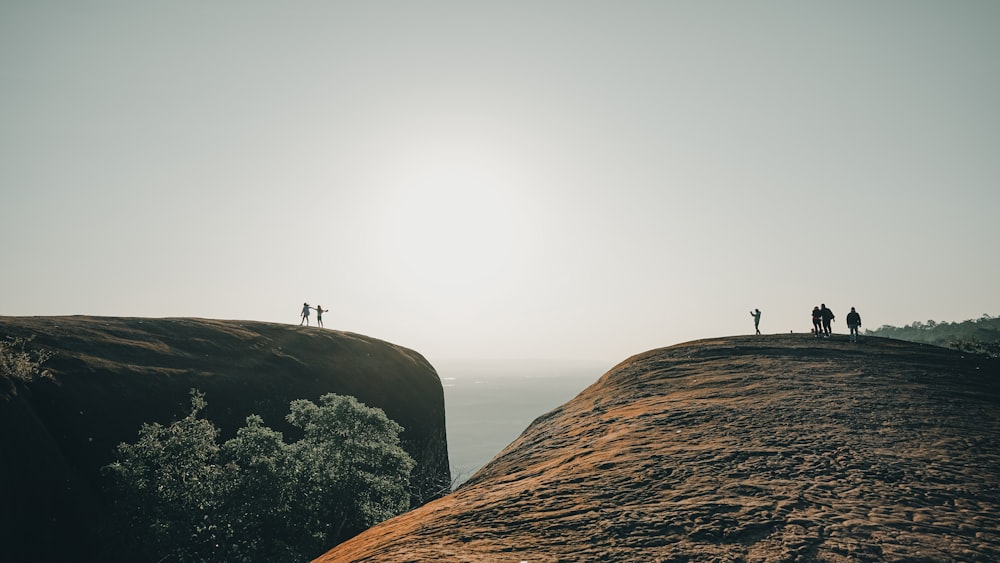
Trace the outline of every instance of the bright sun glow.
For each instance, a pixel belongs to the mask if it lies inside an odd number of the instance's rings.
[[[392,188],[382,210],[384,223],[384,250],[388,269],[400,277],[402,284],[426,298],[460,304],[488,299],[520,272],[516,265],[525,250],[522,240],[523,214],[516,197],[516,188],[505,174],[503,163],[491,151],[455,146],[439,146],[433,149],[413,150],[393,172]]]

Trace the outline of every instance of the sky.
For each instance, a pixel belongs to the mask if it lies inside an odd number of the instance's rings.
[[[1000,312],[1000,3],[989,1],[518,1],[234,1],[4,0],[0,13],[0,316],[83,315],[240,319],[298,324],[302,302],[324,306],[326,328],[357,332],[414,349],[429,358],[560,358],[616,362],[649,349],[705,338],[753,333],[752,308],[760,308],[763,333],[808,332],[811,308],[825,302],[837,315],[834,331],[847,332],[843,319],[854,305],[868,328],[922,321],[959,321]]]

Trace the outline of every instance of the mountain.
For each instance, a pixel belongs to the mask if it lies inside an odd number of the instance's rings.
[[[997,360],[933,346],[872,337],[853,345],[844,337],[821,339],[791,334],[702,340],[647,352],[625,360],[569,402],[534,421],[525,432],[454,493],[378,525],[331,550],[316,561],[328,563],[425,561],[516,562],[860,561],[1000,561],[1000,365]]]
[[[316,400],[326,393],[344,394],[381,409],[404,427],[403,446],[418,462],[412,478],[414,507],[444,493],[450,486],[442,383],[433,367],[417,352],[366,336],[332,330],[271,323],[180,318],[152,319],[71,316],[67,317],[0,317],[0,337],[34,337],[29,346],[56,353],[43,366],[52,376],[21,385],[0,377],[0,561],[99,560],[108,552],[102,529],[108,509],[99,468],[110,462],[118,443],[136,441],[141,423],[171,423],[190,412],[190,388],[203,390],[208,404],[202,415],[219,427],[223,440],[232,436],[250,414],[259,414],[267,424],[291,438],[297,433],[284,419],[292,399]]]

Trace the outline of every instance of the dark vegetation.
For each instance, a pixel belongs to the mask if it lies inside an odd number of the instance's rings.
[[[302,561],[362,531],[376,521],[446,493],[450,485],[442,387],[433,366],[414,351],[359,334],[251,321],[98,317],[0,317],[0,561],[151,561],[212,560]],[[365,431],[349,425],[373,418],[351,414],[375,406],[394,424]],[[357,405],[327,415],[329,394],[357,399]],[[200,389],[210,401],[192,403],[191,389]],[[356,440],[343,440],[343,428],[351,428]],[[402,509],[394,503],[400,490],[404,491]],[[395,443],[416,465],[397,454]],[[171,546],[167,538],[184,538]]]
[[[33,338],[17,337],[6,337],[0,341],[0,376],[4,377],[15,383],[26,383],[31,382],[41,377],[49,377],[48,373],[42,370],[41,365],[53,356],[52,352],[42,349],[30,349],[29,344]]]
[[[383,410],[365,405],[352,397],[330,393],[320,397],[319,405],[307,400],[292,401],[286,421],[302,433],[302,439],[287,444],[282,433],[265,425],[262,416],[250,415],[234,437],[220,444],[219,428],[201,415],[207,405],[205,394],[192,388],[190,414],[168,425],[142,424],[136,443],[122,443],[115,449],[115,461],[103,468],[114,500],[113,523],[109,533],[119,539],[123,557],[152,561],[246,561],[291,562],[310,560],[343,539],[405,511],[410,505],[410,475],[416,462],[401,446],[402,426],[388,418]],[[49,350],[28,348],[32,338],[9,337],[0,341],[0,375],[18,386],[49,376],[42,366],[54,354]]]
[[[937,322],[930,320],[925,322],[917,321],[903,327],[885,325],[875,330],[867,330],[865,334],[948,347],[969,353],[983,354],[992,357],[1000,357],[1000,317],[984,314],[981,318],[959,322]]]
[[[328,394],[321,397],[319,405],[307,400],[292,401],[286,420],[304,433],[300,440],[286,444],[282,433],[265,426],[262,418],[252,414],[234,437],[220,445],[218,428],[199,415],[206,405],[204,394],[192,389],[190,414],[166,426],[154,423],[142,425],[137,442],[118,445],[116,462],[104,467],[114,486],[117,526],[112,532],[125,543],[121,546],[132,559],[148,561],[306,561],[338,543],[346,529],[353,534],[404,511],[409,507],[409,477],[415,461],[400,447],[401,426],[389,419],[381,409],[368,407],[351,397]]]

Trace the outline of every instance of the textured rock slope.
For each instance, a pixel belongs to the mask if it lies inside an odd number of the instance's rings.
[[[1000,384],[997,362],[931,346],[871,338],[853,346],[842,337],[818,341],[804,334],[705,340],[652,351],[627,359],[570,402],[540,418],[458,491],[356,536],[319,559],[324,562],[391,561],[545,562],[564,561],[1000,561]]]
[[[75,317],[0,317],[0,336],[36,336],[31,345],[57,352],[45,365],[54,377],[20,387],[0,378],[0,561],[101,560],[106,552],[100,528],[105,509],[98,469],[109,462],[116,444],[135,440],[141,422],[169,423],[190,411],[189,389],[204,390],[209,405],[203,414],[221,428],[224,438],[230,437],[250,413],[260,414],[267,424],[293,437],[295,433],[283,420],[293,399],[316,399],[328,392],[352,395],[367,404],[379,407],[405,427],[404,446],[419,462],[413,480],[419,497],[433,497],[450,483],[445,429],[443,390],[435,370],[416,352],[361,335],[322,329],[268,323],[181,318],[165,319]]]

